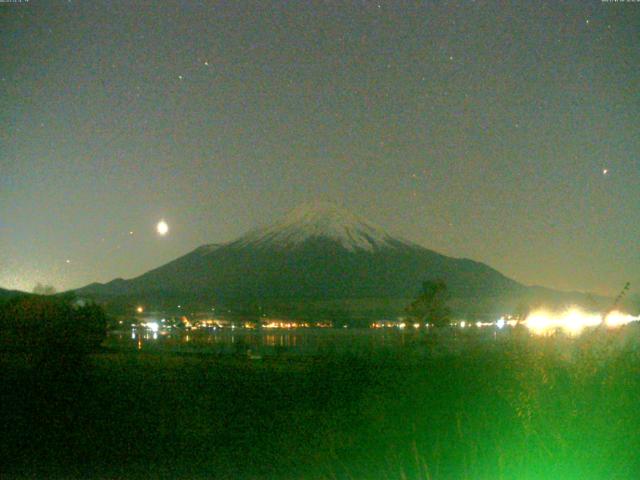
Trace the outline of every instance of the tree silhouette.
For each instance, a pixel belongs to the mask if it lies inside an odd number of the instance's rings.
[[[450,318],[450,310],[447,304],[449,298],[449,294],[447,286],[445,282],[441,280],[424,281],[422,285],[422,291],[415,300],[405,308],[406,314],[421,323],[425,322],[435,326],[444,326],[448,325]]]
[[[50,297],[31,295],[25,295],[12,298],[0,306],[0,347],[22,350],[34,353],[68,353],[79,354],[91,352],[97,348],[106,336],[106,314],[100,306],[93,304],[77,304],[68,297]]]
[[[528,302],[522,301],[520,302],[519,302],[514,312],[516,317],[519,322],[524,322],[531,311],[531,307]]]

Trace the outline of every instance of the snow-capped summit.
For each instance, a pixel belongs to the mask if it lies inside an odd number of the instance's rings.
[[[268,227],[253,231],[242,237],[237,241],[237,245],[267,245],[285,247],[292,247],[311,239],[326,239],[334,241],[350,251],[361,250],[370,251],[409,243],[401,240],[394,239],[381,228],[337,205],[326,202],[317,202],[299,206],[293,210],[281,220]]]

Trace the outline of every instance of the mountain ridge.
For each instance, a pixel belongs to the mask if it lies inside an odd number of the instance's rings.
[[[465,312],[484,304],[498,304],[509,298],[526,297],[527,287],[507,277],[486,264],[472,260],[446,256],[409,241],[392,236],[380,227],[331,203],[303,204],[275,223],[249,232],[227,243],[203,245],[176,259],[129,280],[115,279],[105,284],[92,284],[77,290],[78,294],[102,298],[119,298],[125,301],[162,302],[164,298],[197,305],[215,304],[238,308],[248,305],[337,302],[347,304],[365,299],[392,301],[399,305],[418,294],[423,281],[441,279],[447,283],[454,301],[464,306]],[[391,309],[394,314],[402,312],[397,306]]]

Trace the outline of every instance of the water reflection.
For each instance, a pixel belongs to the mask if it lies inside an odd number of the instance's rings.
[[[260,341],[261,341],[262,345],[272,347],[276,346],[287,347],[295,347],[302,343],[301,341],[304,336],[308,336],[308,332],[293,333],[289,332],[281,332],[279,333],[271,333],[263,335]]]
[[[120,332],[111,333],[108,341],[114,346],[144,350],[150,349],[172,351],[186,351],[208,353],[224,353],[241,354],[245,352],[258,352],[262,355],[280,355],[286,353],[305,355],[340,352],[359,352],[374,349],[410,346],[422,342],[423,334],[412,330],[386,329],[353,330],[349,329],[259,329],[227,329],[188,331],[153,331],[149,329],[133,329],[130,333]]]

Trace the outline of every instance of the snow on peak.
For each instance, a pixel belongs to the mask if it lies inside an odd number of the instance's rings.
[[[337,242],[347,249],[353,251],[360,249],[370,251],[381,248],[397,246],[398,241],[390,236],[381,228],[332,203],[320,202],[299,206],[293,210],[281,220],[271,226],[251,232],[243,237],[239,241],[241,245],[254,244],[273,244],[285,247],[295,246],[309,239],[318,238],[326,238]]]

